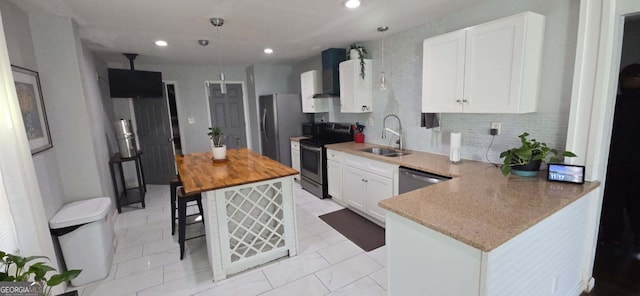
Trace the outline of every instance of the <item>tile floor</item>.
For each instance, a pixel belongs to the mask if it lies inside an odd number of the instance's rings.
[[[223,281],[213,282],[203,238],[187,241],[184,261],[179,261],[179,247],[176,236],[171,236],[170,219],[169,190],[168,185],[148,185],[146,209],[130,209],[116,216],[114,227],[118,242],[110,274],[104,280],[80,287],[70,287],[69,290],[78,290],[81,296],[121,295],[125,296],[170,295],[184,296],[189,295],[205,296],[222,295],[276,295],[280,296],[293,295],[386,295],[386,245],[370,252],[365,252],[318,218],[317,216],[343,208],[329,199],[322,200],[301,189],[300,184],[294,183],[294,192],[298,227],[299,255],[291,258],[285,258],[233,276]],[[187,236],[203,232],[202,226],[197,224],[189,228]]]

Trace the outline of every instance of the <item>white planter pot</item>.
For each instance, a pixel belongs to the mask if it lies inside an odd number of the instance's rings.
[[[226,158],[226,145],[222,145],[221,147],[212,147],[213,158],[217,160],[221,160]]]
[[[360,51],[356,49],[351,49],[349,53],[350,60],[351,59],[359,59],[360,57]]]

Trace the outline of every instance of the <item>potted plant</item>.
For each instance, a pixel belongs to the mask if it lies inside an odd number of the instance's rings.
[[[573,152],[565,151],[558,156],[559,153],[557,149],[549,148],[546,143],[540,142],[535,139],[526,139],[530,135],[526,132],[518,136],[521,141],[521,146],[517,148],[512,148],[500,153],[500,157],[504,159],[501,170],[503,175],[507,176],[511,173],[521,176],[536,176],[542,162],[557,162],[561,161],[562,157],[573,157],[577,156]]]
[[[41,261],[33,263],[27,267],[27,263],[40,259],[50,260],[45,256],[37,256],[23,257],[6,253],[0,250],[0,269],[0,282],[24,282],[33,281],[38,283],[30,287],[45,295],[50,295],[52,287],[75,278],[80,274],[81,270],[69,270],[62,273],[51,275],[48,279],[47,273],[51,271],[55,272],[56,270],[48,265]],[[75,294],[67,293],[63,295],[78,295],[76,291]]]
[[[226,159],[226,145],[224,145],[224,135],[220,127],[209,127],[209,131],[208,134],[212,142],[212,151],[214,160],[222,160]]]
[[[366,49],[363,47],[354,43],[355,44],[351,44],[347,52],[347,58],[352,59],[360,59],[361,72],[360,75],[364,80],[365,76],[365,60],[367,53]]]

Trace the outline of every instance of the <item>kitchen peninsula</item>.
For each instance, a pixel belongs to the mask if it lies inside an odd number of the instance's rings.
[[[379,161],[454,178],[447,181],[380,201],[379,206],[385,209],[386,242],[388,249],[388,291],[390,296],[431,295],[445,296],[466,295],[488,296],[493,295],[578,295],[593,285],[590,273],[598,226],[595,219],[601,207],[596,189],[600,182],[587,182],[582,185],[546,181],[546,172],[540,172],[540,176],[531,178],[514,176],[504,177],[499,169],[490,164],[466,160],[459,164],[451,164],[446,156],[414,151],[410,154],[397,157],[387,157],[364,152],[364,148],[381,147],[373,144],[358,144],[351,142],[329,145],[330,149]]]
[[[212,269],[214,281],[225,279],[227,276],[285,256],[296,256],[297,250],[295,215],[295,206],[292,189],[293,176],[299,172],[275,161],[246,149],[229,149],[227,153],[227,162],[213,163],[211,151],[175,156],[178,169],[186,194],[202,193],[202,197],[208,256]]]

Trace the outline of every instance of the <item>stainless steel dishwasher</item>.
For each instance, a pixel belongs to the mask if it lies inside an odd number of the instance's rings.
[[[399,167],[399,194],[401,194],[421,188],[432,185],[449,180],[451,178],[428,173],[404,167]]]

